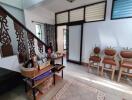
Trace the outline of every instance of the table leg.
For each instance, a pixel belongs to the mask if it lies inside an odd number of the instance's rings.
[[[34,88],[32,89],[33,95],[33,99],[36,100],[35,92]]]
[[[62,80],[63,78],[63,69],[62,71]]]
[[[56,82],[55,77],[55,72],[53,75],[53,79],[54,83],[53,82],[54,86],[56,84],[55,80]]]
[[[62,58],[62,66],[63,64],[63,56]]]
[[[25,92],[27,92],[27,83],[25,82],[24,81],[25,85]]]

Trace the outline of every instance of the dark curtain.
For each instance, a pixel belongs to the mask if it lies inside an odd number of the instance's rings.
[[[45,41],[48,46],[51,41],[53,47],[53,51],[55,51],[56,47],[56,43],[55,34],[55,25],[45,24],[44,23],[45,36]]]

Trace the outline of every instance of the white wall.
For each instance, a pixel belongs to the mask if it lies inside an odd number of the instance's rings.
[[[25,24],[24,13],[24,11],[22,9],[16,8],[12,6],[2,3],[0,3],[1,6],[3,7],[17,19],[22,23]]]
[[[33,6],[43,1],[46,1],[44,0],[22,0],[23,2],[23,8],[28,8]]]
[[[54,13],[44,8],[43,9],[39,8],[34,8],[32,9],[26,9],[24,10],[25,18],[25,22],[27,27],[35,34],[36,30],[35,29],[35,23],[32,23],[32,21],[35,21],[43,23],[54,24],[55,18],[54,17]]]
[[[1,3],[9,5],[17,8],[22,9],[22,0],[0,0]]]
[[[66,29],[66,26],[58,26],[57,29],[57,38],[58,48],[58,52],[63,52],[64,50],[63,46],[65,45],[63,44],[64,42],[63,29]]]
[[[119,50],[123,47],[127,47],[132,48],[132,18],[127,19],[111,20],[110,21],[111,12],[112,0],[107,0],[107,14],[106,21],[97,22],[87,23],[84,24],[84,28],[83,45],[83,56],[82,60],[83,62],[87,62],[88,60],[88,58],[90,54],[93,47],[95,47],[95,44],[99,46],[101,46],[102,49],[108,46],[116,47],[117,50]]]

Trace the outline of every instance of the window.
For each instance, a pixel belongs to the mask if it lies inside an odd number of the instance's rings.
[[[70,22],[78,21],[83,20],[84,13],[83,15],[84,11],[84,8],[79,9],[70,11]]]
[[[99,21],[103,21],[105,20],[106,6],[107,1],[106,0],[102,0],[102,1],[96,3],[90,4],[83,6],[75,8],[60,12],[56,13],[56,24],[64,24],[78,22],[90,22]]]
[[[119,19],[124,18],[128,18],[132,17],[132,0],[113,0],[113,4],[112,15],[112,19]]]
[[[40,24],[36,24],[35,28],[36,26],[36,36],[40,39],[42,40],[42,26]]]
[[[68,12],[63,12],[65,13],[57,14],[57,24],[64,23],[68,22]]]
[[[90,5],[86,7],[86,11],[85,14],[86,12],[85,16],[86,22],[96,21],[100,20],[104,20],[105,18],[105,2],[101,2],[103,3],[99,3],[92,5]]]

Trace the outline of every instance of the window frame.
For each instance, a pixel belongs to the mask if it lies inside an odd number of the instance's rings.
[[[132,16],[125,17],[113,18],[114,7],[115,1],[116,0],[112,0],[112,4],[111,13],[111,20],[115,20],[122,19],[132,18]]]

